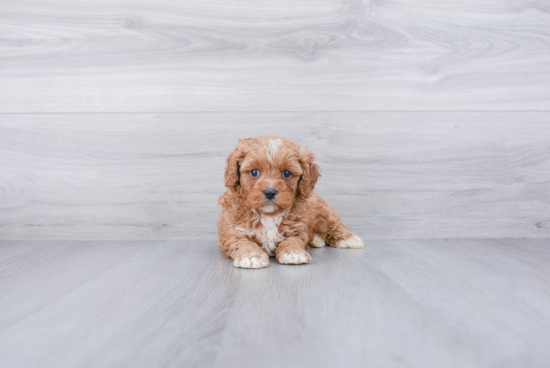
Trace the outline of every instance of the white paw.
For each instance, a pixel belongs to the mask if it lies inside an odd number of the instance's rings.
[[[315,233],[313,237],[310,241],[309,245],[313,247],[320,248],[325,246],[326,244],[326,242],[320,237],[316,234]]]
[[[279,263],[284,264],[301,264],[308,263],[309,261],[305,253],[299,252],[288,252],[290,253],[285,253],[281,255],[279,259]]]
[[[363,248],[364,246],[363,242],[357,235],[353,235],[353,236],[345,240],[341,240],[341,241],[337,243],[337,248]]]
[[[267,257],[257,254],[252,255],[247,255],[243,256],[240,260],[236,259],[234,261],[234,266],[241,268],[254,269],[267,267],[269,264]]]

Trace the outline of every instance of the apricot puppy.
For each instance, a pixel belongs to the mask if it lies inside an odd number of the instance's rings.
[[[228,158],[224,177],[227,190],[220,196],[218,204],[222,206],[218,227],[220,242],[220,249],[233,259],[234,267],[249,268],[261,268],[269,266],[269,257],[274,256],[281,264],[302,264],[311,262],[311,256],[306,250],[306,246],[323,247],[328,243],[331,247],[344,248],[363,248],[363,241],[351,232],[334,211],[320,196],[312,191],[320,175],[319,166],[314,163],[314,154],[284,138],[275,136],[262,136],[253,138],[241,139],[235,149]]]

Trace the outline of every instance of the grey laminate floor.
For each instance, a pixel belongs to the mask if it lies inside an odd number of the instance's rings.
[[[432,367],[544,367],[550,360],[550,249],[548,240],[509,240],[369,240],[363,250],[311,249],[313,263],[303,266],[282,266],[273,261],[269,268],[261,270],[237,270],[216,247],[216,241],[131,242],[5,241],[0,243],[0,359],[3,367],[213,367],[390,367],[397,366]]]

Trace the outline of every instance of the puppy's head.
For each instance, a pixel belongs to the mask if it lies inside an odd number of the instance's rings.
[[[242,196],[249,207],[266,213],[273,214],[290,208],[296,199],[309,197],[320,174],[319,166],[313,162],[315,155],[284,138],[273,136],[261,136],[253,138],[241,139],[235,149],[228,158],[224,177],[226,187]]]

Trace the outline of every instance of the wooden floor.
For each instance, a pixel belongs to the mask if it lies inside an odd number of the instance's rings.
[[[0,243],[0,359],[3,367],[390,367],[546,367],[550,358],[550,253],[549,240],[383,240],[369,241],[363,250],[310,249],[314,262],[303,266],[284,266],[273,262],[267,269],[257,270],[234,269],[230,261],[217,249],[215,241],[128,242],[4,241]]]

